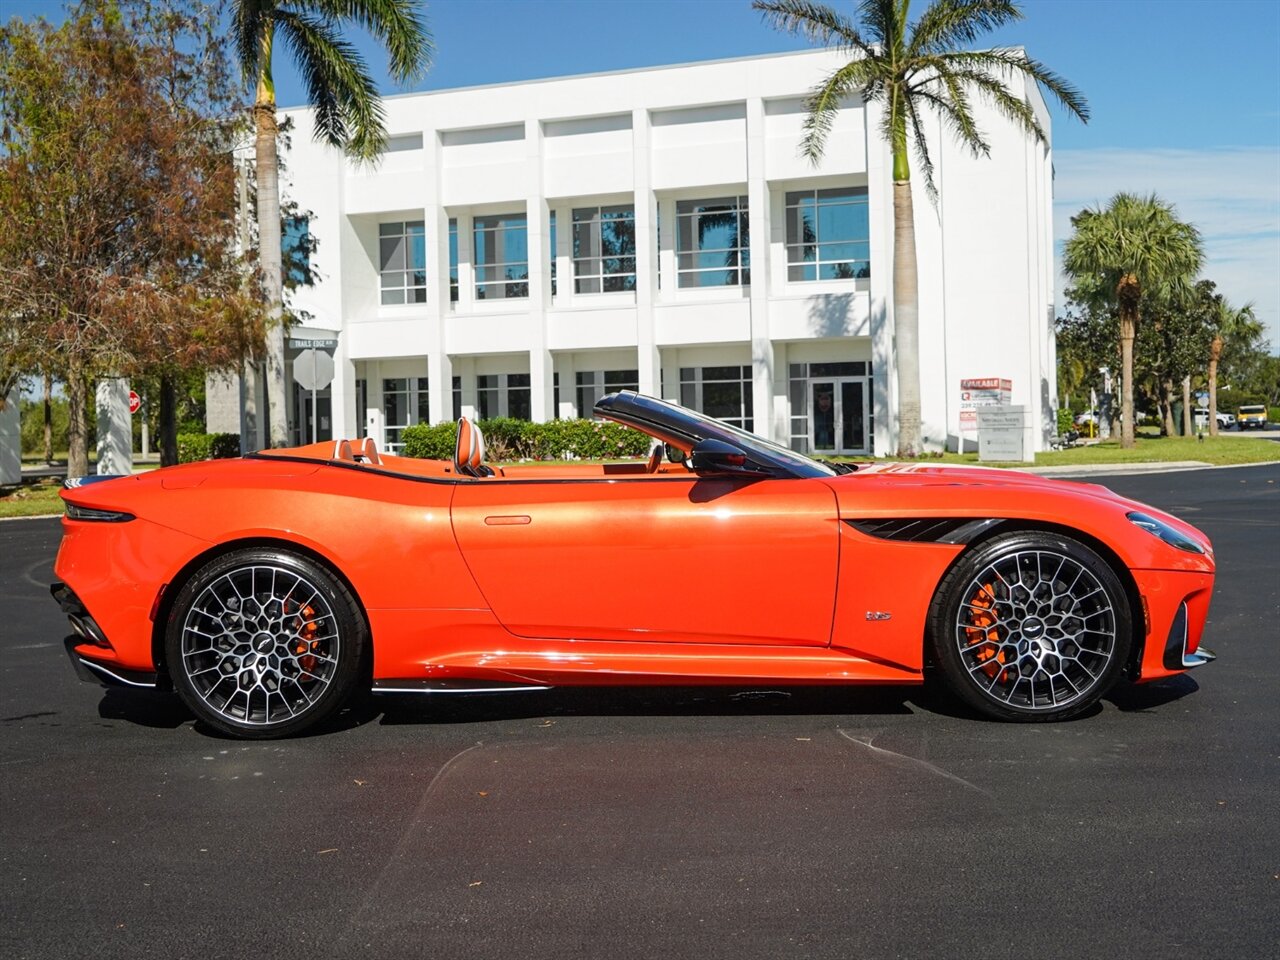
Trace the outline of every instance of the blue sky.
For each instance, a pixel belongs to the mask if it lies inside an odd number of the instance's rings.
[[[1069,231],[1069,217],[1086,205],[1103,202],[1117,191],[1158,192],[1204,233],[1208,261],[1204,271],[1235,304],[1251,301],[1268,325],[1273,349],[1280,352],[1280,3],[1275,0],[1024,0],[1025,21],[992,36],[991,43],[1018,44],[1077,85],[1089,99],[1093,120],[1086,126],[1055,113],[1055,234],[1060,243]],[[438,50],[432,70],[414,89],[435,89],[802,49],[805,43],[766,28],[746,0],[435,0],[426,9]],[[45,0],[0,0],[3,15],[59,17],[62,5]],[[276,68],[281,104],[301,104],[303,91],[290,67]],[[356,37],[379,76],[385,78],[384,62],[368,38]],[[855,5],[839,0],[832,5],[852,15]],[[402,92],[384,81],[384,93]]]

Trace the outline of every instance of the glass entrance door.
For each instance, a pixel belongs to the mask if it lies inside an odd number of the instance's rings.
[[[811,380],[809,385],[810,429],[810,449],[817,453],[833,455],[844,455],[868,452],[867,378],[832,378]]]

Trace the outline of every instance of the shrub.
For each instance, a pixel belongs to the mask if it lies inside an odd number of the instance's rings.
[[[1057,427],[1057,433],[1061,435],[1065,434],[1074,428],[1074,418],[1070,409],[1059,409],[1056,411]]]
[[[180,463],[185,463],[213,459],[233,458],[240,455],[240,439],[237,433],[181,433],[177,435],[178,459]]]
[[[478,423],[486,445],[486,459],[493,461],[519,460],[608,459],[642,456],[648,451],[651,441],[647,435],[617,423],[588,420],[554,420],[542,424],[508,418],[496,418]],[[402,430],[403,455],[418,458],[451,460],[453,456],[456,439],[456,426],[453,422],[433,425],[418,424]]]

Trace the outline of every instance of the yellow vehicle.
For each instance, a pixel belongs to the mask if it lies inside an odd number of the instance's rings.
[[[1265,405],[1243,405],[1238,408],[1236,421],[1239,431],[1248,428],[1265,429],[1268,422],[1268,411]]]

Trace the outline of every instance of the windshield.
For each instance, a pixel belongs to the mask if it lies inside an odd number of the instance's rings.
[[[1259,414],[1265,412],[1265,407],[1261,405],[1257,405],[1255,406],[1242,406],[1240,409],[1240,413],[1245,414]]]
[[[840,471],[779,444],[677,404],[629,391],[622,391],[603,396],[594,406],[596,415],[626,423],[689,452],[689,448],[699,440],[714,438],[737,445],[759,462],[799,476],[835,476]]]

